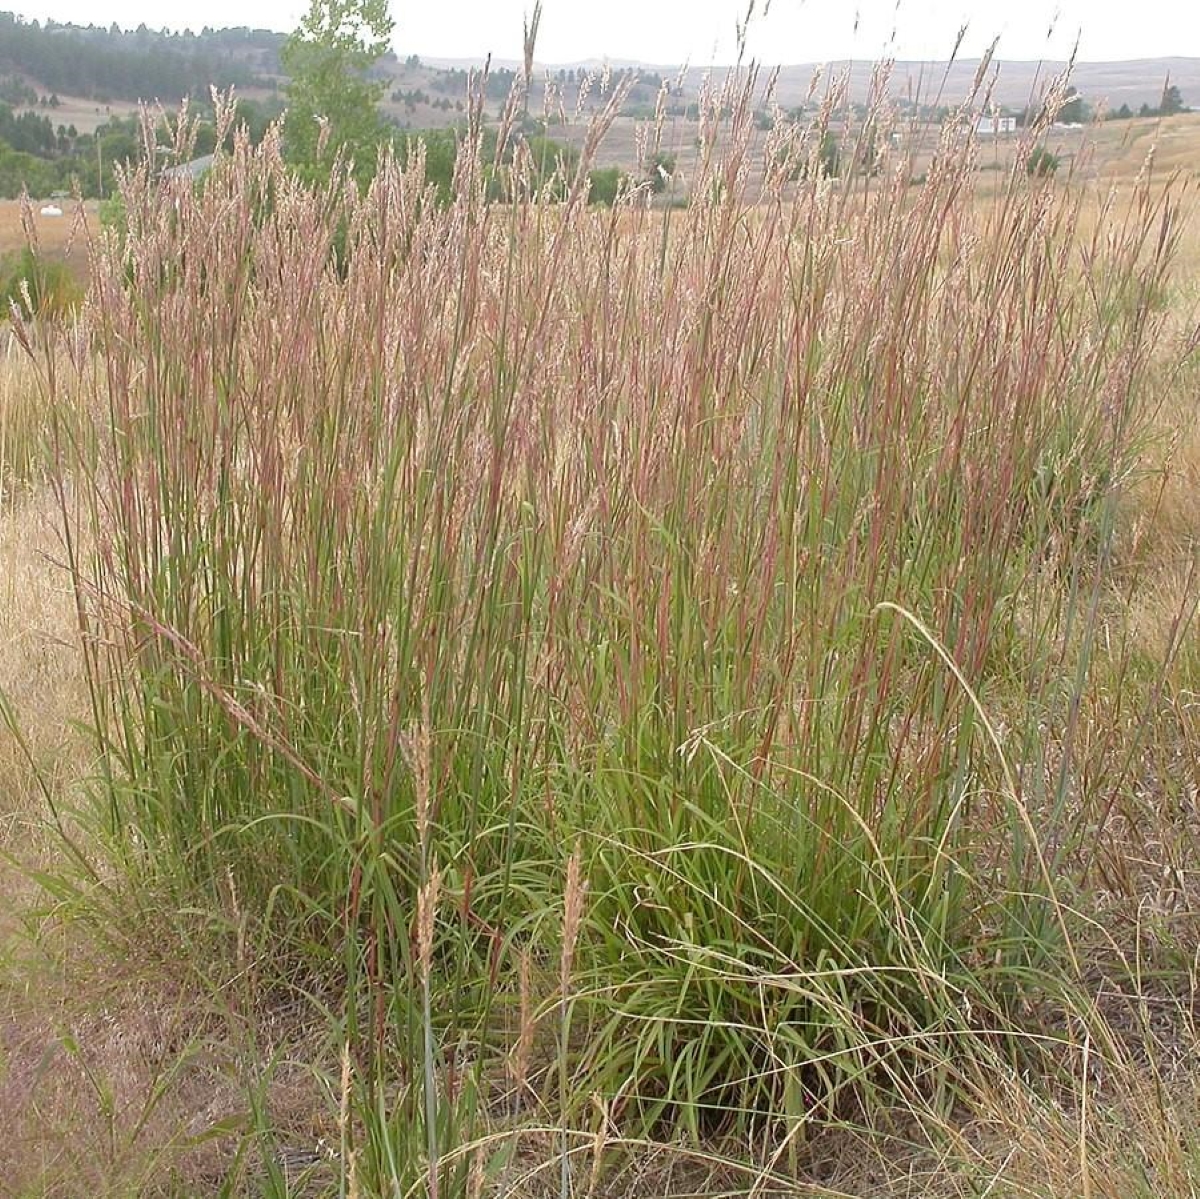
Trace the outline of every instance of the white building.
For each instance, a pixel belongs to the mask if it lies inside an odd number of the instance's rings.
[[[996,136],[1015,133],[1017,126],[1015,117],[1007,116],[982,116],[978,119],[976,131],[979,136]]]

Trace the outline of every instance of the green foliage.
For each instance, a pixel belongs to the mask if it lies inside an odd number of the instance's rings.
[[[1178,86],[1169,83],[1165,86],[1159,105],[1154,106],[1144,103],[1140,106],[1137,115],[1144,118],[1176,115],[1187,110]],[[1134,114],[1128,104],[1123,103],[1118,110],[1109,114],[1109,120],[1121,120],[1130,119]]]
[[[1026,160],[1026,173],[1032,178],[1047,178],[1053,176],[1060,167],[1060,159],[1043,144],[1034,148]]]
[[[1092,111],[1090,107],[1075,89],[1071,88],[1068,92],[1068,98],[1057,114],[1058,121],[1065,124],[1085,124],[1092,118]]]
[[[838,139],[832,131],[826,130],[822,135],[818,159],[819,165],[823,174],[829,177],[835,177],[839,174],[841,157]]]
[[[841,161],[841,150],[837,136],[831,131],[826,129],[822,133],[815,159],[816,168],[822,176],[830,178],[837,177],[840,171]],[[789,178],[793,181],[803,180],[809,176],[812,154],[796,155],[796,148],[785,148],[780,154],[780,168],[787,167],[790,160]]]
[[[77,185],[84,198],[109,197],[113,194],[118,166],[139,163],[144,151],[140,116],[112,117],[90,134],[79,134],[74,127],[60,127],[49,137],[45,119],[28,113],[15,120],[8,109],[0,105],[0,196],[16,197],[25,189],[33,196],[45,196],[56,190],[74,191]],[[237,101],[233,124],[225,149],[232,145],[234,129],[244,128],[253,144],[259,143],[270,123],[278,117],[283,107],[276,102]],[[211,106],[195,106],[192,110],[208,114],[196,123],[193,151],[196,156],[212,152],[217,141]],[[155,129],[161,143],[169,144],[171,137],[165,118]],[[4,135],[12,130],[28,151],[13,147]]]
[[[1173,115],[1185,111],[1185,106],[1179,89],[1176,85],[1168,84],[1164,89],[1159,108],[1159,114],[1165,116]]]
[[[525,138],[526,146],[540,177],[546,178],[556,171],[570,172],[577,166],[579,159],[579,151],[575,147],[550,138],[541,133],[536,133]]]
[[[268,129],[284,113],[285,105],[282,99],[250,100],[239,97],[236,101],[230,137],[225,148],[232,149],[232,132],[243,127],[251,143],[256,145],[261,142]],[[210,124],[213,117],[211,110],[206,107],[206,124]]]
[[[17,74],[0,79],[0,103],[16,106],[26,106],[36,104],[38,99],[37,92],[26,83]]]
[[[18,115],[5,103],[0,108],[0,138],[16,150],[36,154],[53,154],[58,148],[58,140],[52,123],[49,118],[31,111],[24,111]]]
[[[578,166],[580,154],[576,147],[550,138],[540,132],[526,138],[525,142],[534,170],[532,185],[536,192],[553,182],[556,186],[556,193],[561,199],[574,178]]]
[[[307,13],[282,50],[281,61],[289,76],[285,142],[287,157],[305,180],[326,179],[339,152],[353,161],[357,172],[364,177],[374,173],[378,148],[385,136],[385,126],[377,108],[387,84],[369,76],[370,70],[387,51],[394,24],[385,0],[313,0]]]
[[[487,99],[501,102],[507,99],[521,75],[520,71],[507,67],[493,67],[488,73],[486,79],[481,81]],[[457,97],[464,97],[467,93],[470,72],[463,68],[450,68],[437,71],[431,83],[432,89]]]
[[[589,173],[589,201],[594,204],[611,207],[624,187],[628,185],[628,177],[617,167],[592,169]]]
[[[26,318],[56,319],[70,314],[77,308],[83,297],[83,288],[65,264],[38,255],[27,245],[19,254],[7,256],[0,264],[0,311],[6,319],[14,305]]]
[[[61,188],[65,182],[60,171],[54,164],[31,154],[16,151],[0,142],[0,196],[15,198],[25,190],[35,196],[43,196]]]
[[[102,227],[113,230],[120,238],[124,238],[127,231],[127,213],[124,198],[119,192],[99,202],[99,219]]]
[[[89,135],[79,135],[73,126],[52,128],[47,118],[29,112],[16,117],[7,106],[0,105],[0,196],[16,197],[25,189],[33,196],[45,196],[56,190],[73,190],[77,180],[84,197],[95,196],[112,189],[115,164],[140,155],[141,145],[136,119],[115,117]]]
[[[482,149],[488,183],[487,196],[494,200],[511,200],[523,186],[535,194],[551,186],[553,198],[563,198],[578,169],[579,151],[571,145],[554,140],[539,132],[531,136],[513,138],[500,161],[495,163],[497,133],[490,129],[484,132]],[[461,148],[461,131],[452,128],[421,131],[396,136],[394,142],[399,162],[408,164],[420,144],[424,148],[426,180],[435,186],[438,203],[444,205],[450,202],[456,161]],[[612,205],[629,178],[616,167],[591,170],[591,203]],[[514,167],[520,159],[528,163],[528,176],[519,185],[514,178]]]
[[[439,204],[448,204],[452,194],[454,175],[459,149],[459,133],[453,129],[437,129],[396,136],[394,143],[398,159],[402,165],[407,165],[420,144],[424,148],[426,180],[434,186]]]
[[[536,132],[518,134],[510,138],[497,162],[496,156],[497,134],[493,129],[486,130],[483,137],[483,153],[488,199],[508,203],[520,198],[530,198],[536,195],[555,200],[564,199],[576,175],[580,156],[577,148],[544,136],[541,124],[530,119],[525,123],[527,128]]]

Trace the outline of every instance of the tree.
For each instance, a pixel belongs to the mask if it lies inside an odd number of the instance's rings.
[[[1073,87],[1068,89],[1067,99],[1058,113],[1058,121],[1064,124],[1086,124],[1090,119],[1091,114],[1089,108],[1081,95]]]
[[[310,9],[281,51],[281,62],[290,79],[287,91],[289,106],[284,130],[286,155],[303,177],[315,182],[327,177],[339,150],[352,159],[359,174],[369,174],[374,168],[378,147],[388,134],[377,107],[386,89],[386,82],[369,78],[369,69],[387,53],[394,24],[387,10],[387,0],[311,0]]]
[[[1159,110],[1160,114],[1164,116],[1173,115],[1184,111],[1185,107],[1178,87],[1174,85],[1167,85],[1164,90]]]

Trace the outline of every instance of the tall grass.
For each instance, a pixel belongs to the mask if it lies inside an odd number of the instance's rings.
[[[978,199],[967,122],[946,126],[934,167],[918,187],[885,147],[877,176],[831,181],[819,171],[820,128],[789,152],[778,129],[760,146],[751,132],[752,75],[707,98],[702,165],[687,212],[665,212],[629,195],[610,212],[586,207],[587,152],[573,182],[488,205],[478,140],[463,149],[452,203],[439,208],[416,154],[402,167],[387,158],[364,194],[344,177],[311,191],[285,171],[274,136],[220,160],[202,190],[143,171],[125,182],[126,238],[101,240],[71,369],[47,372],[48,386],[85,396],[96,423],[65,459],[96,535],[95,553],[73,555],[104,774],[99,788],[114,850],[132,880],[183,920],[196,910],[271,965],[261,989],[294,988],[325,1007],[356,1100],[341,1137],[359,1178],[446,1194],[472,1185],[464,1142],[486,1117],[538,1105],[570,1129],[594,1097],[622,1133],[761,1134],[776,1165],[815,1120],[870,1120],[884,1098],[948,1104],[965,1033],[1012,1026],[1022,996],[1074,957],[1059,886],[1078,795],[1060,737],[1085,678],[1055,675],[1089,615],[1139,424],[1138,396],[1176,226],[1171,200],[1150,195],[1083,237],[1078,193],[1016,169],[998,197]]]
[[[0,510],[11,506],[14,496],[47,478],[53,457],[48,448],[49,414],[44,407],[34,367],[15,340],[0,331],[6,342],[0,350],[0,442]]]

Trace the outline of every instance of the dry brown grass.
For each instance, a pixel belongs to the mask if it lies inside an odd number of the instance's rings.
[[[79,134],[92,133],[99,127],[108,123],[112,117],[126,118],[137,113],[137,105],[128,103],[102,104],[84,97],[60,97],[60,105],[52,110],[47,110],[55,126],[74,124]]]
[[[67,577],[62,567],[55,500],[47,491],[41,491],[0,511],[0,690],[10,699],[20,719],[23,737],[44,780],[57,793],[66,793],[86,767],[85,739],[72,725],[85,716],[86,700],[76,633],[74,605]],[[35,799],[41,793],[23,749],[10,731],[0,726],[0,823],[8,843],[15,831],[41,819]]]
[[[1093,131],[1096,147],[1096,165],[1099,175],[1107,180],[1131,179],[1141,170],[1149,152],[1154,146],[1154,167],[1163,173],[1177,169],[1194,178],[1200,175],[1200,113],[1183,113],[1163,119],[1155,118],[1138,118],[1128,121],[1106,122]]]
[[[13,337],[4,329],[0,334],[0,510],[10,506],[46,478],[50,456],[48,437],[48,411],[39,398],[36,370]]]
[[[45,785],[57,795],[66,792],[81,772],[85,739],[72,727],[85,713],[85,685],[78,645],[74,602],[68,573],[64,570],[58,506],[46,481],[50,465],[50,414],[38,397],[35,368],[13,340],[8,337],[0,356],[0,693],[11,705],[21,725],[19,736],[0,722],[0,846],[7,831],[38,809],[33,799]]]
[[[86,201],[81,210],[74,200],[54,202],[63,210],[63,216],[40,216],[41,203],[35,200],[32,207],[33,218],[39,250],[48,257],[65,262],[77,277],[85,279],[87,271],[87,240],[81,222],[93,232],[99,228],[98,205],[96,201]],[[20,200],[0,200],[0,257],[21,252],[28,240],[22,217],[22,204]]]
[[[241,1153],[248,1153],[249,1194],[263,1177],[262,1149],[249,1138],[254,1125],[246,1096],[258,1093],[270,1103],[275,1144],[312,1146],[328,1135],[317,1077],[311,1068],[320,1046],[308,1028],[261,1010],[249,1022],[189,974],[199,962],[154,960],[152,956],[113,954],[74,934],[58,936],[46,925],[35,942],[7,930],[0,948],[5,977],[0,987],[0,1173],[5,1196],[79,1196],[204,1195],[217,1193]],[[10,894],[14,878],[0,869],[0,885]]]

